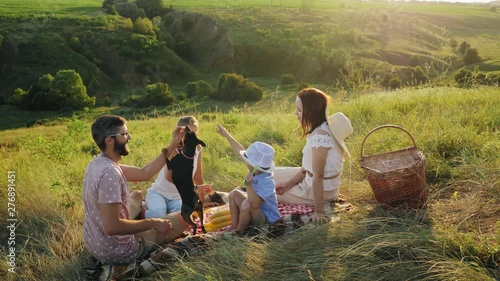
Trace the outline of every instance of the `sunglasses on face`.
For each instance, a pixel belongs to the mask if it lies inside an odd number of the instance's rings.
[[[123,132],[125,133],[120,133],[109,135],[107,136],[111,137],[118,136],[120,135],[128,138],[131,138],[131,134],[128,132]]]

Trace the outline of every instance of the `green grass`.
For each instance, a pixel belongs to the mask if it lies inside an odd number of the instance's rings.
[[[101,12],[100,11],[103,1],[99,0],[81,0],[77,1],[57,0],[44,1],[42,0],[2,0],[0,3],[0,13],[4,16],[39,14],[84,14]]]
[[[497,35],[498,17],[484,5],[469,5],[438,3],[395,3],[340,1],[316,1],[310,13],[305,13],[300,9],[301,1],[282,1],[282,7],[276,0],[270,8],[270,1],[164,1],[180,11],[193,11],[214,19],[218,27],[226,27],[233,45],[234,61],[230,67],[241,74],[253,77],[258,76],[278,77],[285,72],[293,73],[299,80],[327,83],[334,87],[338,78],[337,67],[340,62],[359,69],[370,74],[372,79],[381,73],[407,66],[410,57],[415,54],[422,56],[426,62],[432,62],[437,70],[447,69],[448,57],[456,54],[446,44],[451,37],[460,42],[466,40],[479,51],[479,55],[484,58],[484,71],[494,71],[500,67],[500,57],[497,52],[499,39]],[[9,64],[15,61],[16,65],[0,82],[2,99],[6,100],[18,86],[24,89],[37,82],[39,76],[49,73],[53,74],[62,69],[73,69],[81,75],[91,95],[95,95],[100,106],[110,96],[114,105],[131,95],[131,88],[140,88],[151,70],[159,70],[160,74],[169,73],[169,77],[159,77],[175,88],[182,88],[186,82],[206,76],[218,76],[222,70],[207,69],[201,61],[187,62],[179,58],[171,48],[177,41],[164,39],[182,33],[187,41],[195,40],[206,32],[196,33],[190,39],[189,32],[180,29],[168,35],[163,34],[160,39],[150,37],[141,44],[131,39],[131,32],[123,29],[123,18],[105,15],[100,7],[102,1],[32,1],[22,0],[0,2],[0,33],[4,37],[0,54]],[[431,77],[431,83],[443,83],[443,79],[431,69],[425,72]],[[81,49],[77,50],[69,44],[72,38],[80,38]],[[452,74],[461,64],[456,62],[444,75],[449,80]],[[148,45],[164,46],[151,55]],[[338,55],[338,50],[346,50],[348,58]],[[191,21],[203,16],[191,15]],[[362,89],[366,85],[354,85]],[[374,81],[374,86],[381,81]],[[207,50],[214,48],[208,45]]]
[[[346,161],[340,190],[356,208],[353,212],[341,214],[340,220],[320,227],[307,227],[291,235],[267,241],[248,241],[230,239],[219,242],[217,248],[207,251],[203,256],[187,258],[145,280],[392,280],[498,280],[500,227],[498,223],[500,194],[498,187],[500,159],[498,155],[500,121],[499,117],[500,88],[486,87],[466,89],[430,87],[420,89],[370,93],[343,99],[339,93],[327,90],[335,98],[330,112],[342,111],[350,118],[355,131],[347,141],[354,161]],[[83,211],[81,196],[83,171],[96,149],[89,132],[90,120],[104,111],[89,111],[84,121],[74,118],[62,125],[0,131],[0,138],[10,144],[0,146],[1,174],[7,175],[7,171],[16,171],[17,198],[16,205],[18,219],[22,221],[16,230],[17,275],[7,274],[7,263],[1,264],[0,273],[11,280],[84,280],[83,267],[89,265],[90,257],[83,245],[81,234]],[[259,104],[234,104],[231,111],[191,111],[201,122],[199,137],[208,144],[204,152],[204,179],[218,190],[228,191],[240,184],[244,166],[232,153],[230,148],[215,131],[215,124],[224,124],[245,147],[257,140],[268,142],[276,148],[276,165],[300,165],[303,141],[293,110],[294,89],[277,90],[267,98],[276,101]],[[428,209],[411,211],[382,209],[375,202],[363,170],[359,167],[360,145],[368,131],[377,126],[388,123],[397,124],[409,130],[426,157],[429,196]],[[157,113],[154,118],[144,114],[130,114],[128,126],[133,138],[130,144],[132,153],[121,161],[126,164],[145,165],[168,142],[170,132],[179,117],[170,113]],[[365,143],[365,156],[412,145],[408,136],[398,130],[384,130],[370,136]],[[150,183],[131,183],[131,187],[146,191]],[[6,206],[6,192],[0,196],[0,204]],[[0,237],[8,234],[2,221]],[[5,247],[0,250],[0,255],[6,256]],[[4,191],[5,179],[1,184]]]
[[[411,3],[395,2],[391,3],[377,2],[341,1],[324,0],[322,1],[313,1],[312,9],[321,9],[336,10],[340,9],[363,10],[382,10],[412,12],[428,12],[446,14],[478,14],[491,13],[488,5],[473,5],[445,3]],[[102,0],[81,0],[77,1],[57,0],[42,1],[40,0],[2,0],[0,3],[0,11],[3,15],[22,13],[71,13],[96,12],[102,5]],[[167,6],[171,5],[175,8],[188,9],[207,8],[246,8],[251,7],[266,8],[270,7],[283,8],[300,8],[303,1],[297,0],[278,1],[260,0],[245,1],[239,0],[224,0],[220,1],[212,0],[197,0],[188,2],[177,0],[165,0],[164,2]]]
[[[187,258],[168,269],[152,275],[146,280],[481,280],[498,280],[500,257],[500,200],[499,177],[500,87],[478,87],[462,88],[430,86],[388,92],[363,88],[352,90],[335,88],[331,84],[317,84],[313,79],[313,85],[326,91],[335,100],[329,112],[342,111],[351,119],[355,132],[347,141],[353,158],[345,163],[341,191],[356,208],[353,212],[341,214],[340,220],[320,227],[307,227],[291,235],[267,241],[224,240],[200,257]],[[2,104],[3,117],[0,123],[0,174],[5,175],[0,184],[1,217],[5,217],[7,202],[7,172],[16,171],[16,210],[20,223],[16,230],[16,275],[8,274],[6,262],[0,264],[0,276],[7,276],[7,280],[84,280],[83,268],[90,264],[90,256],[83,244],[81,232],[84,217],[81,197],[84,168],[97,150],[89,133],[91,121],[100,114],[111,113],[126,116],[133,138],[130,144],[132,153],[123,159],[124,164],[145,165],[168,142],[171,130],[180,115],[194,114],[201,123],[199,137],[207,143],[203,162],[205,180],[219,190],[228,191],[240,184],[244,165],[235,158],[230,148],[215,131],[216,124],[224,124],[245,147],[257,140],[268,142],[276,149],[276,165],[299,166],[304,140],[293,112],[297,85],[281,86],[277,77],[264,76],[258,69],[267,67],[256,60],[250,79],[266,90],[262,101],[245,103],[216,102],[205,97],[185,100],[171,106],[134,109],[117,106],[96,108],[80,112],[24,112]],[[448,37],[468,41],[485,60],[477,66],[480,71],[498,72],[500,63],[498,48],[498,19],[487,6],[437,3],[390,3],[339,1],[316,1],[311,14],[300,13],[300,1],[273,1],[273,7],[269,7],[270,1],[228,1],[164,1],[177,9],[195,11],[211,16],[230,31],[232,41],[239,46],[262,48],[271,59],[300,44],[300,50],[329,52],[340,47],[353,49],[354,57],[363,55],[362,64],[384,69],[393,67],[376,59],[389,54],[420,54],[440,64],[452,52],[444,43]],[[364,172],[359,165],[362,141],[370,129],[383,124],[398,124],[409,130],[426,158],[426,176],[429,194],[428,208],[424,210],[384,210],[375,202]],[[120,42],[120,20],[101,15],[101,1],[51,1],[5,0],[0,2],[0,30],[38,39],[30,48],[54,50],[43,61],[43,73],[55,73],[47,64],[72,61],[83,67],[82,57],[58,58],[66,37],[85,34],[87,29],[100,36],[106,33],[111,41]],[[409,137],[395,128],[373,133],[365,142],[363,153],[371,155],[413,145]],[[391,23],[386,27],[390,38],[384,50],[374,37],[383,23],[384,14]],[[41,53],[31,56],[22,56],[22,63],[32,72]],[[130,94],[120,84],[113,94],[117,102]],[[0,241],[5,241],[9,234],[6,221],[0,223]],[[45,31],[59,47],[51,48],[41,37]],[[185,82],[170,85],[174,94],[183,93]],[[212,71],[203,78],[214,85],[219,74]],[[145,192],[152,182],[129,184]],[[456,84],[442,76],[436,85]],[[296,64],[309,73],[315,64]],[[427,72],[445,72],[437,64]],[[3,244],[0,255],[7,256],[7,246]],[[63,25],[64,35],[57,34]],[[3,48],[10,38],[4,37]]]
[[[357,1],[343,1],[327,0],[319,1],[311,1],[310,7],[314,14],[314,9],[321,10],[338,10],[343,9],[361,11],[373,10],[397,12],[420,12],[442,14],[480,14],[491,13],[488,5],[472,5],[452,3],[431,3],[427,2],[423,3],[394,2],[370,1],[365,2]],[[271,7],[280,8],[298,8],[303,7],[302,1],[298,0],[281,1],[277,0],[272,1],[268,0],[254,0],[250,1],[234,0],[236,1],[226,0],[219,1],[211,0],[201,0],[188,2],[176,0],[167,0],[163,2],[168,6],[172,4],[174,8],[187,8],[192,9],[217,7],[218,8],[267,8]]]

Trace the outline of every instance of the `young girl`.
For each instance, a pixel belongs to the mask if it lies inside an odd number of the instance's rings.
[[[145,213],[145,218],[160,218],[169,213],[180,211],[182,204],[181,198],[175,186],[172,181],[171,171],[164,166],[158,175],[155,181],[147,191],[146,200],[145,198],[147,209]],[[201,145],[198,145],[195,155],[193,171],[193,181],[195,185],[211,190],[211,187],[207,185],[203,185],[204,181],[202,170],[202,149]],[[198,121],[192,116],[186,116],[179,119],[178,126],[188,126],[190,130],[196,133],[199,129]],[[203,205],[206,207],[215,205],[212,203],[207,203]],[[204,201],[204,196],[200,196],[200,200]],[[182,149],[182,144],[177,150]]]

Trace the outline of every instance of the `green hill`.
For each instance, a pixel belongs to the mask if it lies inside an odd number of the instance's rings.
[[[391,75],[401,80],[403,86],[422,83],[414,76],[425,75],[432,83],[445,84],[452,81],[452,73],[463,65],[460,53],[448,46],[450,40],[465,41],[478,50],[482,60],[477,66],[478,71],[500,72],[500,56],[497,51],[500,41],[497,28],[500,24],[500,17],[486,5],[360,2],[313,1],[308,7],[297,1],[274,3],[268,1],[234,2],[223,3],[206,1],[173,4],[173,9],[163,16],[154,19],[154,31],[148,34],[138,34],[131,19],[105,14],[100,1],[88,0],[72,3],[55,1],[31,6],[28,1],[5,1],[0,7],[0,33],[3,39],[0,49],[2,68],[0,79],[0,95],[5,102],[17,87],[26,89],[37,82],[38,77],[48,73],[53,74],[62,69],[74,69],[80,74],[91,96],[96,96],[98,105],[108,98],[117,103],[150,83],[166,82],[175,87],[201,78],[212,79],[222,72],[235,72],[249,76],[278,78],[285,73],[293,74],[298,81],[304,80],[352,90],[384,84],[384,76]],[[423,69],[421,74],[413,68],[418,65]]]
[[[0,94],[4,102],[18,86],[25,89],[38,82],[38,76],[71,68],[80,73],[90,94],[97,98],[98,106],[77,112],[33,112],[19,110],[9,105],[1,105],[0,132],[0,173],[5,177],[0,183],[0,217],[15,216],[18,221],[15,229],[7,228],[11,221],[0,221],[0,242],[15,236],[15,274],[9,273],[12,263],[0,263],[0,280],[87,280],[85,268],[91,266],[92,260],[82,241],[83,208],[81,198],[83,173],[88,162],[98,152],[89,132],[91,121],[100,114],[109,113],[125,116],[133,138],[130,143],[131,152],[121,163],[142,166],[160,152],[179,116],[192,113],[200,122],[199,137],[207,143],[203,156],[204,177],[216,190],[229,191],[240,184],[244,167],[215,131],[216,124],[224,124],[245,147],[257,140],[268,142],[276,149],[276,166],[300,166],[304,140],[293,112],[297,83],[282,85],[280,80],[285,73],[320,88],[334,99],[330,112],[343,111],[351,120],[355,132],[346,141],[354,159],[346,159],[342,176],[341,192],[355,208],[351,212],[339,214],[339,220],[320,226],[307,226],[289,235],[269,240],[227,239],[198,257],[187,257],[144,280],[500,280],[500,202],[499,177],[500,87],[480,85],[480,74],[495,76],[500,72],[499,33],[500,17],[487,5],[406,2],[320,1],[210,1],[165,1],[175,9],[161,18],[153,19],[153,32],[136,29],[131,19],[103,13],[101,0],[64,1],[2,0],[0,4]],[[384,124],[398,124],[409,130],[426,159],[427,208],[422,210],[384,209],[375,200],[365,173],[359,164],[364,137],[371,129]],[[203,97],[179,99],[175,105],[137,109],[120,105],[121,101],[153,82],[168,82],[174,94],[181,98],[187,82],[203,79],[215,85],[221,72],[236,72],[247,76],[266,91],[262,100],[251,102],[222,102]],[[413,144],[406,134],[390,130],[371,135],[364,148],[365,156],[390,151]],[[459,44],[465,41],[478,50],[481,61],[464,67],[459,50],[449,47],[452,38]],[[460,67],[469,70],[476,78],[458,83],[453,76]],[[130,188],[145,192],[152,182],[130,183]],[[382,84],[400,78],[401,84],[392,91]],[[12,252],[6,243],[0,249],[0,255],[8,257]],[[430,80],[417,80],[417,73]]]

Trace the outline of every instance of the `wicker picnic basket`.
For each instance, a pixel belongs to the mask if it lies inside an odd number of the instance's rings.
[[[365,171],[376,200],[385,207],[395,207],[406,206],[412,208],[425,208],[427,196],[425,178],[425,159],[423,153],[417,149],[415,140],[411,134],[405,129],[399,126],[390,124],[380,126],[375,128],[368,133],[363,140],[361,145],[360,164]],[[404,131],[411,138],[414,146],[395,151],[369,156],[364,156],[364,145],[367,138],[374,132],[386,128],[395,128]]]

